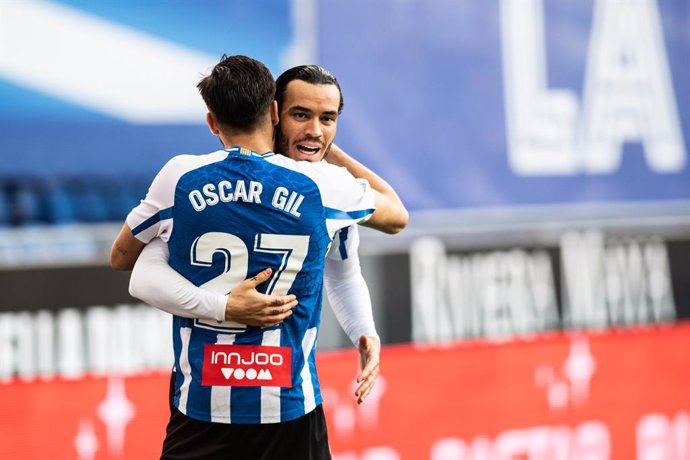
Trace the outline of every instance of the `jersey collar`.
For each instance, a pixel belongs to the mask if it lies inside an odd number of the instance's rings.
[[[275,153],[271,151],[262,154],[247,148],[240,146],[232,146],[234,147],[224,150],[234,156],[247,157],[251,157],[266,158],[275,155]]]

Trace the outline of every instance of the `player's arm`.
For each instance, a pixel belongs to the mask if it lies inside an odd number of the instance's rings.
[[[297,301],[294,295],[279,296],[263,294],[255,289],[271,277],[272,272],[270,268],[262,271],[252,278],[246,280],[235,287],[229,295],[216,294],[196,286],[168,265],[169,254],[167,244],[156,237],[144,248],[134,266],[130,280],[129,290],[131,295],[159,309],[181,317],[220,321],[233,321],[252,326],[263,327],[275,326],[291,315]]]
[[[134,236],[128,224],[124,223],[111,248],[110,257],[110,263],[111,267],[117,270],[132,270],[138,257],[144,248],[145,244]]]
[[[170,216],[164,216],[162,212],[173,205],[175,188],[178,179],[184,171],[181,167],[184,163],[183,156],[176,156],[167,162],[153,180],[144,199],[130,211],[119,233],[112,244],[110,255],[110,264],[112,268],[119,270],[132,270],[145,245],[154,238],[169,233],[172,223]]]
[[[189,170],[190,165],[198,165],[200,157],[178,156],[170,160],[159,172],[154,179],[145,198],[127,215],[126,222],[114,243],[111,252],[111,265],[115,268],[126,270],[135,267],[145,251],[145,245],[157,237],[166,240],[172,229],[172,215],[171,210],[174,203],[175,189],[179,178]],[[167,265],[167,244],[165,248],[164,264],[153,264],[151,271],[139,270],[135,281],[143,277],[144,281],[135,291],[141,299],[162,308],[170,308],[173,313],[188,317],[204,305],[204,301],[212,301],[204,291],[192,290],[199,289]],[[225,319],[253,326],[267,326],[274,325],[283,320],[297,303],[293,296],[268,296],[257,291],[256,287],[270,277],[270,272],[264,271],[235,287],[226,300]],[[218,313],[219,320],[224,316]],[[216,309],[219,304],[216,298]],[[195,296],[204,297],[199,300]]]
[[[379,373],[380,351],[381,347],[379,338],[374,323],[370,293],[362,274],[358,254],[359,238],[357,226],[353,225],[339,231],[327,256],[324,273],[324,282],[328,298],[337,319],[342,328],[359,351],[361,372],[357,377],[358,387],[355,392],[357,402],[361,404],[369,394],[373,388]]]
[[[334,144],[333,144],[326,158],[329,163],[346,168],[354,177],[366,179],[375,193],[376,211],[363,225],[391,234],[399,233],[407,226],[409,219],[409,214],[393,187],[382,178]]]

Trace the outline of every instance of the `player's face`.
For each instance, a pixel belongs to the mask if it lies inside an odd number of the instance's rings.
[[[295,160],[320,161],[326,154],[332,143],[336,133],[338,110],[340,99],[339,89],[335,85],[327,84],[312,84],[299,80],[289,82],[286,88],[285,97],[280,115],[280,129],[279,152]]]

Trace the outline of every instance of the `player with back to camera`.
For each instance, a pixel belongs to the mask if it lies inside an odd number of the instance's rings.
[[[145,200],[131,212],[114,246],[115,259],[136,257],[145,243],[158,236],[168,241],[171,266],[194,283],[217,293],[235,292],[247,275],[269,265],[277,270],[261,272],[269,287],[281,306],[274,306],[275,326],[255,328],[228,321],[220,324],[175,316],[173,322],[176,376],[175,407],[164,444],[163,458],[215,458],[234,454],[239,458],[330,458],[313,353],[320,312],[321,282],[325,254],[336,231],[368,218],[371,226],[405,226],[407,215],[396,223],[390,208],[381,196],[340,168],[324,163],[296,162],[271,153],[272,128],[277,120],[277,106],[272,102],[274,82],[265,66],[252,59],[238,56],[223,59],[199,85],[210,112],[206,119],[212,131],[219,135],[227,149],[206,155],[174,157],[157,175]],[[263,364],[239,369],[233,355],[243,363]],[[296,294],[299,304],[289,316],[295,297],[286,295],[288,291]],[[236,366],[234,372],[226,373],[228,361]]]
[[[276,127],[276,151],[296,160],[319,161],[328,153],[329,162],[345,166],[356,176],[366,178],[376,190],[386,193],[405,210],[391,186],[375,174],[357,162],[332,143],[343,104],[341,88],[334,76],[320,66],[302,65],[285,71],[277,80],[276,98],[281,121]],[[377,377],[380,357],[380,341],[374,325],[369,291],[362,275],[358,255],[359,235],[357,225],[352,225],[337,232],[326,260],[324,278],[328,298],[337,318],[347,335],[359,351],[361,371],[357,377],[358,387],[355,392],[358,403],[362,403],[372,390]],[[227,318],[227,296],[216,294],[197,288],[168,265],[167,245],[157,238],[150,243],[138,259],[130,280],[130,293],[149,304],[173,314],[196,319],[221,321]],[[318,99],[319,90],[327,90],[330,97],[325,104]],[[253,323],[258,327],[265,324]]]

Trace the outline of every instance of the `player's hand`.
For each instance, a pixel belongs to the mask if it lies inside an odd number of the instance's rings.
[[[354,392],[357,399],[357,403],[361,404],[371,392],[373,388],[379,373],[379,368],[381,344],[379,338],[374,336],[364,336],[360,336],[358,348],[360,356],[361,373],[357,376],[358,389]]]
[[[275,296],[261,293],[255,288],[269,279],[273,269],[267,268],[254,277],[244,281],[232,290],[226,303],[225,316],[226,321],[233,321],[252,326],[261,327],[268,327],[275,326],[281,323],[292,314],[292,310],[298,303],[295,295]]]

